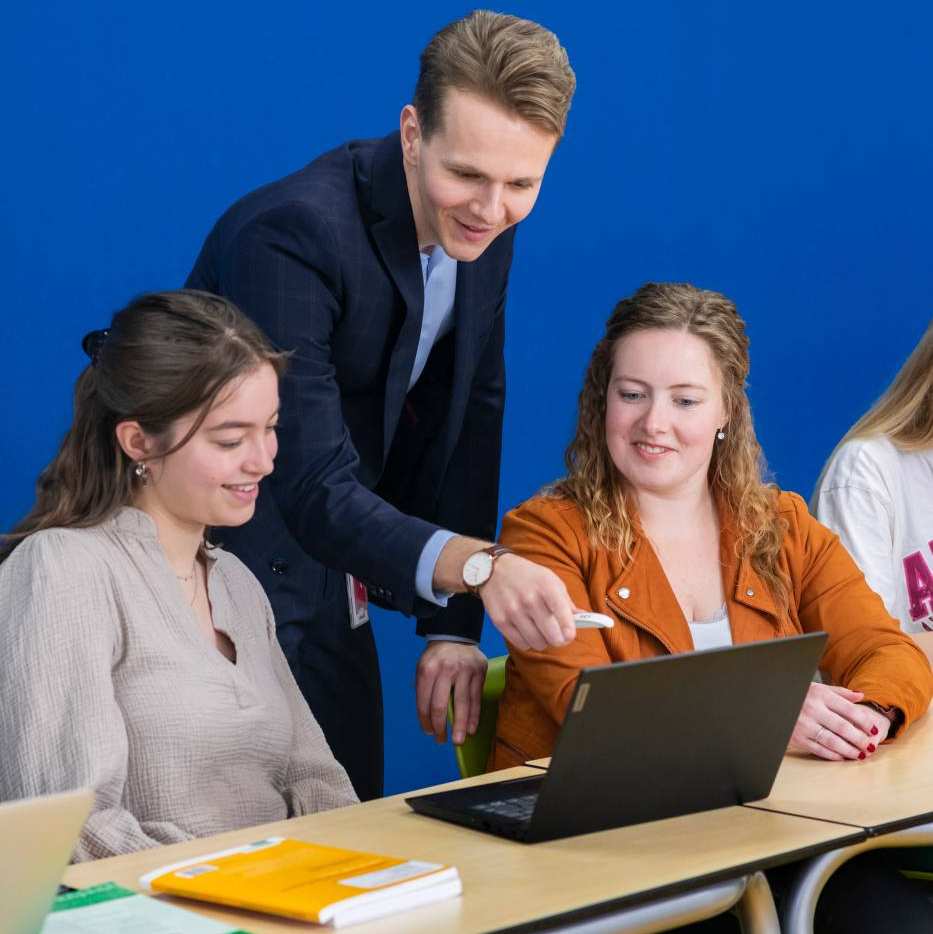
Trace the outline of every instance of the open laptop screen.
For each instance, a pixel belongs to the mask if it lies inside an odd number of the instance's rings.
[[[581,670],[549,767],[535,794],[527,821],[517,829],[515,819],[497,822],[495,814],[517,814],[519,809],[497,801],[495,784],[482,786],[486,819],[477,810],[477,796],[464,789],[405,799],[417,811],[530,842],[606,829],[761,799],[768,795],[827,638],[823,632]],[[524,787],[512,790],[526,799],[530,792]]]

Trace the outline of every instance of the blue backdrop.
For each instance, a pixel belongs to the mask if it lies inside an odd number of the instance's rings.
[[[811,3],[771,4],[655,0],[649,4],[511,3],[510,12],[538,19],[559,33],[579,78],[566,138],[553,158],[538,205],[519,233],[509,299],[507,356],[509,384],[501,500],[503,511],[560,473],[583,368],[613,303],[646,280],[688,280],[729,294],[747,319],[752,339],[752,393],[759,435],[780,485],[809,494],[823,460],[843,431],[883,388],[926,327],[932,309],[929,223],[933,216],[930,33],[933,15],[925,4]],[[69,392],[84,361],[78,340],[136,292],[180,286],[211,223],[231,201],[348,138],[380,135],[393,129],[414,85],[419,52],[433,31],[470,8],[442,0],[429,4],[274,2],[58,3],[16,4],[7,12],[0,71],[6,93],[0,242],[6,298],[1,316],[0,528],[8,527],[29,508],[35,476],[52,454],[70,418]],[[407,789],[455,775],[451,751],[420,734],[413,709],[413,669],[420,646],[409,619],[381,613],[376,621],[386,687],[388,791]],[[489,655],[503,652],[502,640],[490,629],[482,644]]]

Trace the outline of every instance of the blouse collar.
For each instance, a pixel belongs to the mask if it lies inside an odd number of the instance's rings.
[[[112,527],[120,533],[127,534],[160,545],[157,526],[153,518],[143,510],[132,506],[123,506],[117,510],[110,521]],[[202,544],[200,551],[202,556],[212,561],[217,561],[217,548],[205,540]]]

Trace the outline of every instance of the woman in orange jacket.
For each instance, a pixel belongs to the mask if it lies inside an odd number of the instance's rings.
[[[556,571],[578,608],[610,614],[617,624],[610,630],[581,630],[569,646],[540,652],[510,645],[506,690],[500,704],[492,768],[508,767],[550,753],[580,667],[821,630],[830,635],[821,667],[829,684],[812,684],[792,737],[790,749],[829,759],[862,759],[928,709],[933,681],[927,658],[899,628],[836,537],[810,516],[801,498],[762,482],[762,460],[745,388],[749,365],[744,323],[727,297],[687,285],[648,284],[616,307],[593,354],[580,398],[577,431],[567,453],[568,476],[506,516],[501,541],[518,553]]]
[[[801,498],[762,482],[762,454],[755,435],[746,387],[749,364],[746,329],[732,302],[720,294],[685,285],[649,284],[618,304],[591,359],[580,398],[576,434],[567,451],[567,476],[505,517],[502,544],[556,572],[578,608],[612,615],[616,627],[606,630],[581,630],[569,645],[542,651],[511,645],[490,768],[505,768],[550,753],[581,667],[822,630],[830,636],[821,665],[825,683],[811,684],[788,749],[830,760],[863,760],[925,712],[933,693],[933,678],[926,656],[900,629],[834,534],[810,516]]]

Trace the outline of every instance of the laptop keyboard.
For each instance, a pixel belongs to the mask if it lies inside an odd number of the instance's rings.
[[[471,805],[471,811],[494,815],[518,821],[527,822],[532,816],[538,797],[537,792],[524,795]]]

